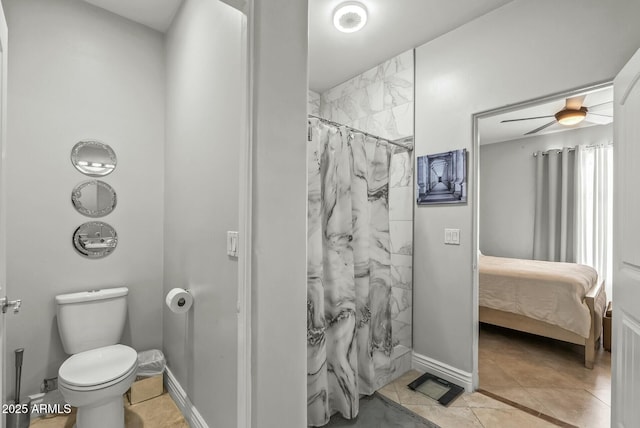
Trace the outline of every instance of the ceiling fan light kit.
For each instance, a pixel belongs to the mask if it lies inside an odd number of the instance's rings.
[[[558,123],[567,126],[575,125],[581,122],[586,118],[587,112],[587,108],[582,106],[579,110],[569,109],[564,109],[555,114],[555,117]]]
[[[340,4],[334,11],[333,21],[334,25],[340,32],[351,33],[361,30],[367,23],[367,11],[364,5],[358,2],[346,2]]]

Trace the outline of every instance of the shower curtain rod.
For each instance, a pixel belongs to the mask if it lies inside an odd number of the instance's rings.
[[[613,144],[614,143],[611,142],[604,144],[594,144],[585,146],[585,148],[593,148],[597,147],[613,145]],[[561,149],[551,149],[540,153],[544,156],[549,154],[549,152],[553,152],[555,151],[559,153],[561,153],[564,149],[565,148]],[[569,147],[568,150],[570,152],[575,151],[576,147]],[[539,152],[534,152],[532,156],[537,157],[538,153]]]
[[[344,127],[353,132],[361,133],[362,134],[376,139],[385,141],[391,144],[405,149],[411,151],[414,149],[413,144],[402,144],[408,141],[413,141],[413,137],[404,137],[399,139],[393,140],[386,139],[357,129],[352,127],[335,122],[315,115],[309,114],[308,117],[314,118],[326,123],[339,127]]]

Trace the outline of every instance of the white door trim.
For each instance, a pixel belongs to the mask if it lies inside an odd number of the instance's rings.
[[[243,30],[243,71],[245,79],[245,100],[243,137],[240,144],[239,189],[239,244],[237,320],[238,335],[237,400],[237,428],[251,428],[252,390],[252,366],[251,355],[252,351],[251,336],[251,303],[252,295],[251,291],[252,241],[252,174],[253,152],[252,136],[253,124],[253,37],[254,31],[253,20],[253,0],[247,0],[246,9],[242,24]]]
[[[6,156],[7,134],[7,104],[8,40],[8,29],[2,5],[0,3],[0,64],[1,68],[0,73],[0,295],[6,296],[6,192]],[[4,315],[0,312],[0,397],[5,397],[5,392],[4,383],[6,379],[6,361],[5,357],[6,341]],[[0,415],[0,427],[5,428],[5,414]]]

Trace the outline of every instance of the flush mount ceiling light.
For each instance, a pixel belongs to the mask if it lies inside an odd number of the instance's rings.
[[[581,107],[579,110],[567,109],[562,110],[555,114],[556,119],[560,124],[568,126],[575,125],[581,122],[586,118],[587,112],[587,108]]]
[[[367,11],[364,5],[357,2],[347,2],[339,5],[335,10],[333,20],[334,25],[339,31],[347,33],[352,33],[360,30],[367,24]]]

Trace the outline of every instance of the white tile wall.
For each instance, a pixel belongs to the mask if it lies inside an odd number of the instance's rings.
[[[308,90],[308,114],[311,114],[316,116],[320,116],[320,94],[311,90]]]
[[[409,50],[365,72],[322,93],[320,104],[320,113],[322,117],[340,123],[389,139],[396,139],[413,135],[413,90],[414,84],[413,51]]]
[[[413,50],[409,50],[367,71],[320,94],[309,91],[309,113],[391,140],[412,136],[414,125],[414,59]],[[413,241],[413,207],[414,203],[413,170],[414,166],[413,153],[400,149],[391,156],[389,195],[390,217],[392,295],[392,339],[394,344],[412,348],[412,263]]]

